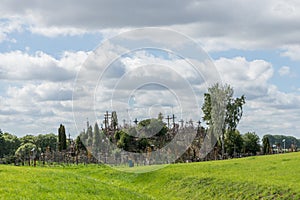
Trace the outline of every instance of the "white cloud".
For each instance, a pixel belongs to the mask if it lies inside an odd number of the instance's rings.
[[[101,32],[106,38],[130,29],[148,26],[170,28],[190,36],[202,44],[205,50],[216,51],[231,49],[268,49],[276,48],[282,50],[281,56],[287,57],[298,62],[300,51],[299,41],[300,30],[298,21],[300,17],[300,2],[291,0],[287,1],[280,0],[272,1],[246,0],[241,2],[226,0],[221,2],[216,0],[208,1],[182,1],[164,2],[160,1],[142,2],[133,1],[127,2],[125,7],[121,1],[87,1],[74,3],[66,0],[58,2],[47,1],[40,3],[32,0],[26,1],[4,0],[0,6],[1,17],[0,22],[0,41],[16,41],[9,34],[28,30],[32,33],[44,35],[48,37],[56,37],[62,35],[81,35],[92,32]],[[0,99],[1,108],[0,115],[1,124],[9,124],[6,126],[14,129],[16,118],[24,130],[40,131],[42,127],[56,127],[58,123],[65,122],[71,124],[72,118],[72,110],[71,93],[73,85],[73,80],[82,63],[90,53],[84,52],[64,52],[59,59],[53,57],[42,52],[38,52],[33,55],[18,51],[0,53],[0,78],[2,89]],[[260,134],[271,133],[289,133],[295,135],[294,130],[299,128],[299,94],[284,93],[270,83],[274,70],[271,63],[263,60],[247,60],[241,56],[230,59],[226,58],[219,58],[215,63],[223,81],[233,86],[237,95],[245,94],[247,98],[244,116],[240,126],[243,131],[255,130]],[[179,89],[178,75],[191,81],[201,92],[197,93],[200,99],[207,85],[197,83],[209,80],[213,71],[203,63],[201,67],[203,74],[199,81],[193,70],[186,70],[184,60],[176,58],[162,58],[152,57],[140,52],[140,54],[122,59],[107,72],[107,84],[113,84],[123,73],[140,69],[128,75],[142,75],[133,82],[131,78],[123,87],[139,83],[144,77],[141,65],[153,65],[158,63],[167,66],[172,66],[175,72],[169,74],[167,70],[152,69],[163,80],[168,81],[173,88]],[[90,86],[98,80],[100,70],[98,65],[93,65],[89,70],[81,69],[82,79],[77,89],[78,95],[73,98],[81,104],[79,110],[93,110],[92,100],[87,96],[95,92]],[[110,46],[102,52],[95,52],[102,56],[89,62],[108,66],[107,60],[118,56],[125,49],[120,49],[116,46]],[[107,91],[99,89],[98,93],[97,116],[110,105],[110,96],[106,98]],[[144,93],[136,99],[151,105],[153,99],[170,98],[171,94],[167,95],[156,90],[151,99]],[[279,75],[290,75],[290,70],[287,65],[278,70]],[[129,96],[128,90],[120,91],[119,98],[125,98]],[[181,42],[174,37],[173,44],[177,44]],[[169,42],[168,37],[157,37],[163,40]],[[157,101],[160,105],[166,102]],[[80,98],[87,98],[82,102]]]
[[[172,28],[190,36],[202,43],[206,50],[212,51],[231,49],[280,48],[292,44],[299,43],[299,37],[300,32],[298,24],[300,4],[296,1],[284,1],[280,0],[274,1],[249,0],[239,2],[227,0],[221,2],[216,0],[208,1],[180,1],[164,2],[158,1],[144,2],[130,1],[124,7],[124,2],[115,0],[111,1],[94,1],[70,3],[69,1],[64,0],[59,3],[49,1],[42,4],[32,1],[21,2],[12,0],[2,2],[0,8],[2,14],[2,18],[11,20],[18,19],[32,32],[49,36],[83,34],[88,32],[101,31],[114,34],[126,29],[152,26]],[[5,34],[2,30],[2,39]]]
[[[73,102],[72,97],[73,82],[72,78],[58,80],[52,79],[42,80],[36,77],[35,81],[26,79],[18,84],[9,86],[1,99],[1,107],[0,120],[6,125],[1,129],[14,129],[17,123],[13,120],[18,119],[18,125],[33,132],[49,131],[56,130],[58,124],[63,122],[67,125],[72,134],[78,133],[74,126],[72,107],[72,103],[79,114],[84,112],[91,116],[96,116],[100,124],[103,117],[102,113],[106,110],[110,110],[111,104],[115,109],[126,108],[119,111],[119,120],[128,117],[126,111],[128,100],[133,91],[122,85],[125,89],[117,89],[115,96],[111,96],[111,91],[100,89],[95,91],[95,85],[76,85],[86,87],[86,92],[78,92]],[[249,61],[242,57],[236,57],[231,59],[221,58],[215,61],[216,66],[221,75],[223,81],[233,86],[237,96],[245,94],[247,99],[244,111],[244,116],[239,127],[242,133],[248,131],[255,131],[261,135],[269,133],[287,134],[298,135],[294,131],[297,123],[300,119],[299,95],[291,93],[284,93],[269,82],[273,75],[273,68],[271,64],[263,60],[253,60]],[[183,69],[184,61],[174,57],[156,57],[143,51],[139,51],[121,59],[123,68],[127,71],[133,73],[139,70],[146,70],[146,74],[151,72],[140,66],[147,67],[156,64],[163,66],[171,66],[176,72],[174,76],[174,84],[170,71],[165,71],[160,68],[153,67],[153,73],[161,76],[160,81],[165,80],[169,85],[169,90],[165,91],[154,87],[148,89],[142,88],[136,91],[136,109],[129,109],[130,117],[156,116],[152,108],[159,107],[166,115],[173,111],[180,119],[182,114],[185,120],[189,118],[177,107],[183,106],[187,110],[198,110],[197,106],[191,103],[191,95],[187,95],[186,91],[182,91],[178,85],[178,76],[191,81],[195,75],[192,70]],[[59,67],[69,72],[78,69],[79,64],[88,55],[84,52],[65,52],[60,59],[55,59],[48,55],[41,53],[34,55],[30,55],[20,52],[11,52],[25,62],[30,62],[37,67]],[[203,94],[206,90],[206,85],[195,82],[193,88],[203,88],[198,93],[201,105]],[[84,127],[86,118],[86,117],[76,121],[79,128]],[[114,50],[119,50],[111,45],[109,55],[113,55]],[[4,83],[17,83],[12,79],[2,81]],[[138,87],[139,82],[136,78],[133,83]],[[97,78],[96,67],[92,74]],[[19,70],[15,67],[16,73],[25,73]],[[96,94],[92,99],[88,96],[92,93]],[[114,77],[108,78],[107,81],[113,81]],[[118,64],[114,70],[119,71]],[[179,106],[176,97],[181,101]],[[8,58],[2,53],[3,58]],[[121,76],[115,76],[118,80]],[[89,120],[93,123],[93,117]],[[100,74],[101,69],[97,68]],[[114,100],[112,104],[110,98]],[[1,68],[6,70],[9,68]]]
[[[0,53],[0,61],[1,59],[0,68],[0,80],[23,80],[32,81],[36,80],[43,81],[47,80],[50,81],[66,81],[74,78],[78,69],[83,62],[87,56],[87,53],[81,52],[71,53],[73,52],[64,52],[61,59],[58,60],[49,55],[42,52],[37,52],[33,55],[19,51],[15,51],[11,52],[5,53]]]
[[[21,32],[23,29],[22,25],[22,21],[19,18],[15,17],[11,17],[8,19],[1,19],[0,17],[0,43],[4,41],[9,41],[15,43],[16,41],[15,39],[10,37],[9,34],[13,32]]]
[[[273,76],[273,69],[271,64],[263,60],[258,60],[248,61],[243,57],[236,57],[231,59],[225,58],[221,58],[215,61],[216,66],[221,75],[223,82],[229,84],[235,88],[237,94],[240,95],[245,94],[248,99],[253,99],[258,98],[265,95],[267,91],[269,79]]]
[[[76,135],[76,133],[73,125],[72,104],[73,83],[77,72],[89,53],[87,52],[64,52],[58,60],[42,52],[37,52],[32,55],[19,51],[0,54],[0,82],[2,87],[0,93],[0,106],[1,108],[0,117],[2,129],[7,130],[15,130],[14,134],[22,135],[29,133],[44,133],[54,131],[59,123],[67,124],[73,134]]]
[[[286,66],[281,67],[278,71],[279,75],[282,76],[286,76],[291,75],[291,72],[290,67]]]
[[[271,64],[263,60],[259,60],[247,61],[243,56],[230,59],[226,58],[221,58],[215,61],[217,68],[220,72],[224,82],[230,84],[234,88],[236,97],[245,94],[246,98],[246,102],[244,110],[244,115],[239,126],[240,132],[255,131],[261,136],[265,134],[284,134],[293,135],[299,137],[300,132],[295,132],[295,130],[299,130],[300,125],[297,125],[300,118],[300,108],[299,104],[300,98],[300,94],[282,92],[274,85],[270,84],[270,79],[272,78],[274,69]]]
[[[285,52],[281,53],[281,56],[289,57],[292,60],[296,61],[300,61],[300,45],[289,45],[284,47],[283,46],[284,51]]]

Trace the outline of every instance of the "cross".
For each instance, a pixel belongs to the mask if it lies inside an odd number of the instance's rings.
[[[135,120],[133,121],[137,126],[138,121],[136,117]]]
[[[176,118],[174,114],[172,115],[173,123],[173,127],[175,127],[175,118]]]
[[[167,124],[169,129],[169,120],[173,118],[168,117],[170,116],[168,115],[166,119],[167,119]]]

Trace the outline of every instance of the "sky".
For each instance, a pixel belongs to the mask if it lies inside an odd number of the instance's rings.
[[[136,118],[140,119],[157,116],[158,111],[162,110],[165,116],[175,113],[177,121],[181,119],[198,121],[203,116],[200,109],[203,102],[203,95],[212,81],[219,80],[234,87],[234,97],[246,95],[243,117],[238,127],[241,133],[255,132],[261,137],[266,134],[274,134],[291,135],[300,138],[300,55],[300,2],[295,0],[253,0],[237,1],[229,0],[219,1],[215,0],[189,1],[132,1],[102,0],[72,1],[68,0],[54,1],[27,0],[29,1],[3,0],[0,6],[0,130],[22,136],[27,134],[56,133],[60,123],[65,125],[68,133],[74,136],[85,127],[87,118],[92,125],[97,120],[101,125],[105,111],[117,110],[119,122],[126,118],[128,123]],[[198,71],[192,67],[191,62],[197,66]],[[145,48],[151,46],[158,48]]]

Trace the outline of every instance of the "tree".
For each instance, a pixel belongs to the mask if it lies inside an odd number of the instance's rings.
[[[0,158],[2,158],[4,154],[4,150],[5,140],[4,139],[2,130],[0,128]]]
[[[75,148],[77,152],[86,151],[88,150],[86,149],[84,144],[83,143],[81,139],[81,138],[80,134],[79,137],[78,135],[75,141]]]
[[[204,93],[204,103],[202,107],[203,115],[204,113],[203,119],[210,128],[215,136],[220,136],[222,148],[222,157],[224,157],[225,148],[224,137],[225,131],[228,130],[231,132],[235,131],[239,122],[241,119],[243,112],[242,108],[245,103],[245,96],[243,95],[239,98],[234,99],[233,96],[234,92],[233,88],[228,85],[223,86],[217,83],[208,89],[208,93]]]
[[[15,151],[15,155],[20,158],[24,163],[25,160],[29,160],[30,158],[30,154],[31,150],[35,149],[36,150],[37,148],[35,144],[30,143],[26,143],[22,145]]]
[[[119,138],[117,142],[117,147],[120,148],[124,149],[126,152],[128,149],[130,141],[130,137],[127,133],[122,130],[119,130],[115,135],[116,140],[118,138]]]
[[[265,135],[262,140],[263,144],[263,154],[270,154],[271,152],[271,148],[269,140],[269,137]]]
[[[158,115],[158,120],[161,121],[163,121],[163,117],[164,118],[162,113],[160,111]]]
[[[93,141],[93,130],[91,125],[90,125],[87,130],[87,133],[86,133],[88,137],[87,139],[87,143],[86,143],[88,147],[92,147]]]
[[[48,147],[52,150],[56,150],[57,141],[58,139],[56,135],[52,133],[48,133],[50,134],[41,134],[36,137],[35,141],[36,141],[35,143],[38,149],[39,149],[43,152],[45,152]]]
[[[143,120],[138,123],[138,129],[137,127],[139,134],[141,134],[142,136],[149,137],[156,135],[154,136],[162,137],[166,135],[168,131],[168,129],[165,123],[162,121],[158,119],[153,118],[151,119],[147,119]]]
[[[101,149],[100,150],[101,139],[100,130],[98,125],[96,121],[94,128],[93,142],[92,147],[93,153],[99,153]]]
[[[111,115],[111,125],[114,131],[115,129],[116,131],[118,124],[118,120],[116,111],[113,111]]]
[[[58,143],[59,151],[66,150],[67,147],[66,140],[65,128],[64,125],[60,124],[60,126],[58,130]]]
[[[257,152],[260,151],[259,136],[254,132],[249,132],[243,135],[243,137],[244,142],[243,147],[244,153],[250,153],[256,155]]]
[[[283,145],[283,140],[285,140],[285,147],[287,148],[291,148],[292,145],[299,146],[300,146],[300,141],[296,139],[296,138],[292,136],[280,135],[270,135],[268,134],[263,137],[268,137],[270,144],[270,146],[275,145],[279,143]]]
[[[3,133],[2,136],[3,140],[4,140],[2,148],[2,156],[5,157],[10,157],[15,155],[15,151],[17,150],[21,143],[18,137],[9,133]]]
[[[233,131],[227,130],[225,134],[225,146],[226,152],[227,152],[229,156],[235,156],[235,153],[241,153],[243,146],[243,140],[242,136],[238,130]]]
[[[36,142],[36,138],[37,140],[36,136],[32,135],[27,135],[23,136],[21,139],[20,137],[21,145],[28,143],[30,143],[35,144]]]

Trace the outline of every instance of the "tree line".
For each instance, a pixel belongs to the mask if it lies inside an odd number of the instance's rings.
[[[294,137],[281,135],[264,135],[261,144],[259,136],[254,132],[249,132],[242,135],[237,128],[243,114],[243,106],[246,102],[246,98],[244,95],[234,98],[234,89],[228,85],[216,84],[208,88],[208,92],[204,94],[204,102],[202,106],[203,115],[203,119],[206,123],[207,127],[200,126],[200,122],[197,127],[192,124],[192,120],[184,127],[175,123],[170,128],[168,123],[163,121],[164,117],[160,112],[157,118],[145,119],[139,122],[135,120],[136,125],[132,126],[126,125],[122,128],[118,122],[117,114],[114,110],[111,114],[105,113],[104,127],[99,128],[98,122],[92,126],[87,121],[87,127],[74,140],[66,137],[65,129],[64,125],[60,124],[57,134],[52,133],[46,134],[41,134],[36,136],[28,135],[19,138],[12,134],[0,131],[0,163],[13,163],[17,158],[24,160],[29,158],[34,150],[37,156],[44,155],[45,161],[45,153],[54,152],[62,152],[67,155],[67,150],[78,162],[78,156],[85,157],[94,157],[99,160],[107,157],[108,153],[118,156],[121,150],[140,153],[145,153],[159,149],[167,144],[173,139],[176,134],[184,134],[190,131],[195,131],[197,134],[190,146],[182,156],[176,160],[182,162],[189,160],[194,161],[199,159],[199,153],[205,138],[214,138],[216,141],[212,151],[207,155],[206,159],[221,159],[246,155],[255,155],[259,153],[267,154],[279,152],[284,148],[294,151],[300,146],[300,141]],[[115,144],[119,149],[112,149],[110,143]],[[108,116],[111,116],[109,121]]]

